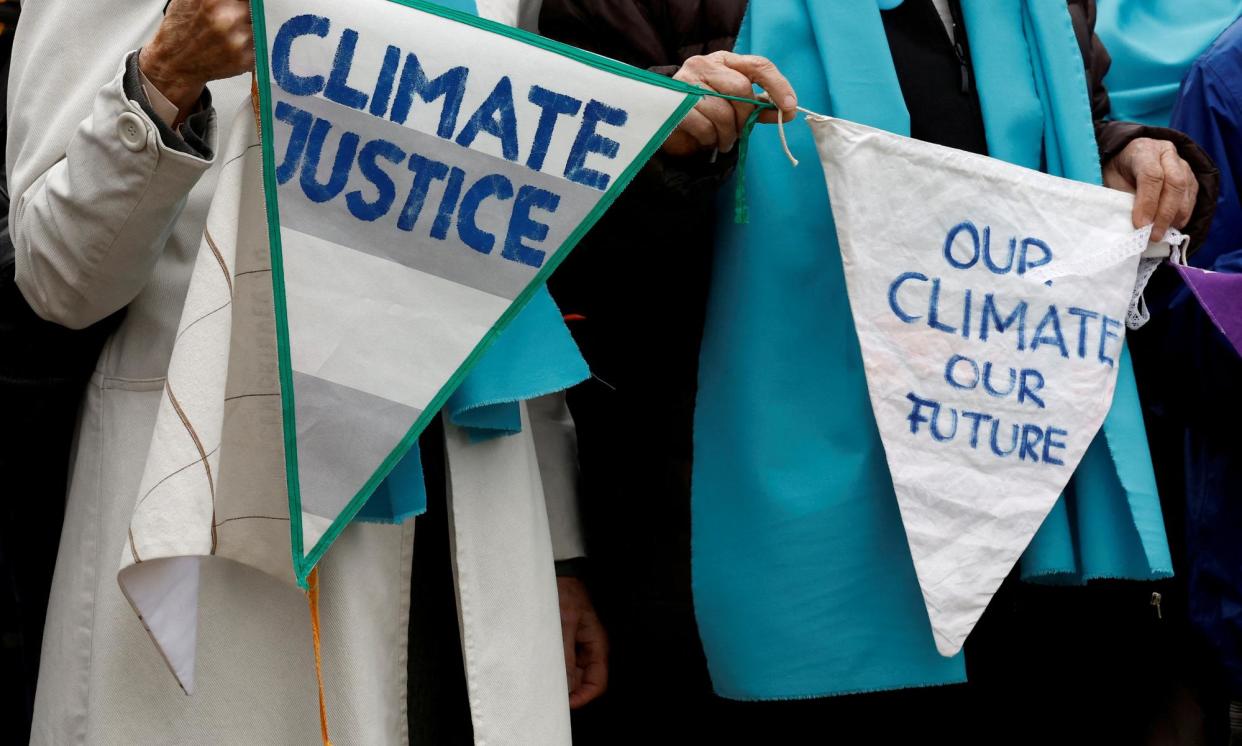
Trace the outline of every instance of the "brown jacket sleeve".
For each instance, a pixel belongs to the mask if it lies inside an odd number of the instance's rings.
[[[1179,154],[1191,167],[1199,183],[1199,190],[1193,214],[1183,231],[1191,236],[1191,252],[1207,236],[1219,192],[1219,171],[1206,153],[1185,134],[1173,129],[1106,119],[1110,112],[1110,100],[1103,81],[1111,65],[1111,59],[1102,42],[1094,31],[1096,19],[1096,0],[1070,0],[1069,6],[1074,28],[1084,60],[1101,163],[1106,164],[1133,140],[1142,137],[1168,141],[1174,144]]]

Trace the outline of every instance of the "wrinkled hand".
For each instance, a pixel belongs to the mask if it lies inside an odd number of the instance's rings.
[[[595,611],[582,581],[572,577],[557,577],[566,669],[569,686],[571,708],[576,709],[599,697],[606,690],[608,674],[608,644],[606,632]]]
[[[1189,164],[1179,156],[1174,145],[1167,141],[1148,138],[1135,138],[1103,168],[1103,183],[1111,188],[1132,193],[1135,197],[1132,219],[1135,229],[1153,223],[1152,240],[1159,240],[1169,227],[1183,228],[1190,219],[1197,199],[1199,184]]]
[[[196,103],[208,82],[232,77],[252,70],[254,66],[254,52],[248,0],[172,0],[154,38],[141,50],[138,66],[150,82],[183,114]]]
[[[753,84],[758,84],[778,107],[785,121],[791,121],[796,113],[797,99],[791,85],[772,62],[762,57],[721,51],[704,56],[691,57],[681,66],[674,79],[734,96],[755,98]],[[663,151],[669,155],[682,156],[717,149],[721,152],[729,152],[735,145],[748,117],[754,109],[753,105],[704,95],[664,144]],[[778,111],[764,111],[759,122],[777,122]]]

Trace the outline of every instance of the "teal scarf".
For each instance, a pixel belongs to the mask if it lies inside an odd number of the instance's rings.
[[[1242,0],[1099,0],[1096,30],[1112,58],[1112,65],[1105,82],[1110,94],[1114,119],[1167,127],[1182,79],[1191,65],[1242,12]]]
[[[693,561],[696,613],[714,684],[720,695],[740,699],[798,698],[961,682],[965,677],[963,657],[941,658],[934,645],[868,400],[828,199],[809,128],[787,125],[790,147],[808,165],[791,171],[774,132],[755,133],[745,174],[751,221],[721,226],[702,354],[696,423],[693,501]],[[962,0],[989,148],[994,157],[1097,184],[1101,174],[1080,52],[1064,2],[1042,0]],[[1023,574],[1060,582],[1106,577],[1152,579],[1172,573],[1130,360],[1123,354],[1114,407],[1066,493],[1022,559]],[[739,36],[739,50],[770,57],[796,86],[801,106],[907,135],[910,124],[876,3],[766,0],[752,3]]]
[[[547,289],[542,287],[492,345],[446,404],[444,412],[452,424],[465,428],[473,441],[521,432],[519,402],[566,389],[589,378],[589,370]],[[356,516],[357,521],[399,523],[425,512],[427,501],[419,449],[416,444],[376,490]],[[476,0],[439,0],[440,5],[477,15]]]

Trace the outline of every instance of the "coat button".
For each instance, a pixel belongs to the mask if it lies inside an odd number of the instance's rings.
[[[131,111],[123,112],[118,118],[117,123],[118,135],[126,148],[134,152],[138,152],[145,149],[147,142],[147,128],[141,117]]]

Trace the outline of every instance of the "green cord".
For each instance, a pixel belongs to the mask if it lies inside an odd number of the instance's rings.
[[[744,172],[749,149],[749,141],[752,130],[757,123],[758,119],[764,108],[775,108],[770,104],[765,107],[757,107],[749,116],[740,135],[738,159],[736,171],[735,208],[734,220],[736,224],[747,224],[749,220],[749,210],[746,193],[745,172]]]

